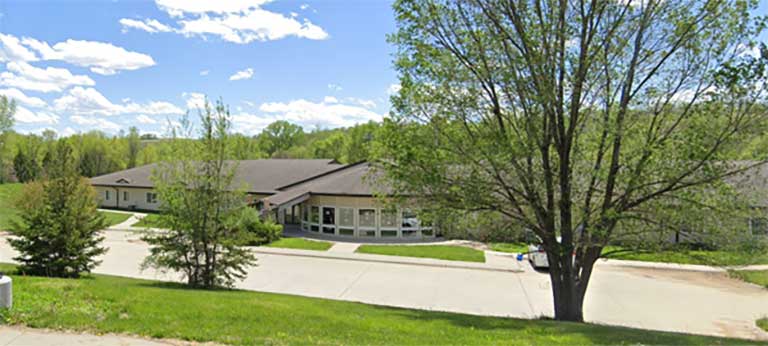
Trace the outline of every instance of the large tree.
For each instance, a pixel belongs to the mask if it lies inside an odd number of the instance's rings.
[[[696,198],[723,187],[723,178],[764,162],[734,164],[724,155],[759,133],[753,129],[764,123],[766,114],[753,106],[764,99],[766,50],[755,45],[754,39],[764,25],[764,19],[751,16],[757,1],[641,0],[578,0],[574,1],[534,0],[399,0],[394,6],[399,29],[390,39],[397,47],[397,67],[402,88],[393,98],[393,115],[384,125],[377,156],[395,190],[428,197],[422,202],[456,210],[492,210],[532,230],[543,242],[549,261],[556,320],[583,321],[583,302],[595,262],[619,225],[627,221],[653,221],[652,209],[698,202],[705,209],[707,201]]]
[[[259,136],[262,149],[270,156],[279,155],[297,145],[300,143],[304,136],[304,132],[301,126],[293,124],[287,121],[279,120],[268,125]]]
[[[71,147],[65,142],[60,142],[55,146],[54,164],[57,169],[50,172],[46,180],[26,184],[16,206],[20,211],[21,221],[13,225],[9,244],[21,254],[13,259],[20,263],[22,271],[38,275],[62,277],[77,277],[84,272],[89,272],[100,263],[96,258],[108,250],[100,245],[104,238],[100,233],[107,225],[102,215],[98,213],[95,193],[87,180],[78,175],[74,154]]]
[[[233,180],[237,164],[225,160],[228,153],[229,132],[231,124],[228,109],[219,101],[213,108],[207,101],[200,110],[201,126],[201,140],[172,139],[173,154],[167,161],[161,162],[152,177],[161,205],[160,223],[167,229],[159,232],[148,230],[142,238],[150,244],[150,253],[143,265],[180,272],[184,275],[189,285],[208,288],[233,285],[234,281],[245,276],[247,266],[256,262],[253,255],[245,246],[252,240],[251,226],[243,225],[244,219],[252,221],[246,223],[254,224],[253,218],[248,216],[249,210],[245,193],[239,190],[239,182]],[[177,134],[190,139],[193,134],[188,122],[184,120],[184,126]]]

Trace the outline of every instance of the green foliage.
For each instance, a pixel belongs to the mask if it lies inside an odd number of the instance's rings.
[[[7,133],[13,125],[14,121],[14,115],[16,111],[16,101],[8,98],[8,97],[0,95],[0,183],[6,182],[9,175],[9,165],[6,164],[6,160],[3,155],[6,150],[7,137]]]
[[[250,239],[249,238],[248,245],[260,245],[273,242],[279,239],[282,234],[283,226],[279,224],[275,223],[270,220],[262,220],[258,211],[254,208],[244,208],[239,214],[235,215],[235,219],[233,227],[240,230],[248,235]]]
[[[202,343],[241,345],[465,345],[496,345],[513,343],[523,345],[754,345],[761,343],[753,341],[644,330],[593,324],[581,324],[543,320],[494,317],[388,307],[341,301],[280,294],[234,290],[192,290],[177,284],[100,275],[94,275],[88,280],[71,280],[12,275],[14,286],[14,309],[0,311],[3,322],[39,328],[140,335],[145,337],[178,339]],[[14,269],[9,266],[0,266],[4,272]]]
[[[4,184],[0,184],[0,231],[4,231],[10,228],[13,222],[17,222],[20,221],[18,214],[18,210],[16,207],[16,202],[21,199],[21,195],[23,188],[23,184],[15,183],[6,183]]]
[[[62,277],[77,277],[84,272],[89,272],[100,262],[95,259],[108,250],[100,246],[104,238],[99,233],[106,225],[103,216],[98,213],[94,192],[87,180],[80,177],[77,173],[71,147],[64,143],[59,143],[56,148],[55,164],[59,169],[51,173],[46,180],[26,185],[17,204],[20,214],[21,222],[15,222],[10,233],[15,237],[8,240],[11,246],[21,254],[13,259],[22,264],[21,270],[32,274]]]
[[[485,262],[484,252],[479,250],[461,246],[439,245],[361,245],[355,252],[361,253],[411,257],[428,258],[457,261],[480,262]]]
[[[247,231],[255,225],[249,223],[241,224],[242,220],[248,220],[249,208],[246,203],[246,194],[238,189],[233,177],[237,166],[226,162],[230,122],[228,109],[219,100],[213,109],[207,102],[200,112],[201,128],[201,138],[198,142],[180,139],[171,141],[173,154],[172,159],[160,164],[152,177],[161,204],[158,222],[168,230],[158,231],[146,230],[142,238],[150,245],[150,255],[145,259],[143,266],[182,272],[190,286],[209,288],[220,286],[232,286],[235,281],[245,277],[247,267],[255,263],[256,259],[248,249],[243,247],[254,236]],[[188,136],[192,129],[186,119],[179,131],[185,131]]]
[[[139,152],[141,148],[140,138],[138,129],[135,127],[130,127],[128,136],[126,137],[127,143],[127,163],[126,168],[132,168],[137,166]]]
[[[300,249],[304,250],[325,251],[329,249],[334,245],[330,242],[310,240],[302,238],[284,238],[271,242],[265,246],[277,248]]]
[[[261,142],[261,148],[270,156],[277,155],[293,147],[301,141],[304,135],[303,129],[299,126],[285,121],[280,120],[272,123],[265,128],[259,138]]]
[[[113,226],[121,223],[125,221],[130,217],[131,217],[131,214],[127,213],[109,212],[100,212],[100,214],[104,216],[105,225],[108,226]]]

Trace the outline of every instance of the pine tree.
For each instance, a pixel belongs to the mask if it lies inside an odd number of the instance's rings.
[[[53,157],[53,165],[59,168],[50,172],[46,180],[27,184],[17,204],[22,221],[14,224],[11,231],[13,238],[9,239],[10,245],[21,254],[14,259],[21,264],[20,270],[29,274],[59,277],[77,277],[82,273],[89,272],[101,262],[94,259],[108,250],[100,246],[104,238],[99,232],[106,227],[104,217],[98,213],[94,192],[87,180],[78,175],[76,163],[71,147],[64,142],[60,142],[55,147],[56,153]]]

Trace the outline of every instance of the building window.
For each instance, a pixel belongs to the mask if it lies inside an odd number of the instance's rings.
[[[110,200],[110,192],[111,191],[107,190],[105,192],[105,200]]]
[[[354,227],[354,209],[352,208],[339,208],[339,220],[338,224],[341,226],[344,226],[352,228]]]
[[[381,227],[384,228],[396,228],[398,227],[397,222],[397,215],[395,211],[391,210],[382,210],[381,215]]]
[[[375,237],[376,235],[376,231],[374,230],[360,230],[360,236],[365,237]]]
[[[402,212],[401,227],[403,229],[417,229],[419,226],[419,221],[417,217],[416,213],[409,210],[405,210]]]
[[[123,199],[124,201],[128,201],[129,199],[129,192],[127,191],[123,191]]]
[[[376,228],[376,213],[375,209],[358,209],[359,219],[359,227],[365,227]]]
[[[331,207],[323,207],[323,224],[326,225],[335,225],[335,208]]]
[[[322,207],[322,232],[326,234],[335,234],[336,211],[334,207]]]
[[[311,206],[310,213],[310,221],[313,223],[319,223],[320,219],[319,218],[319,207],[317,206]]]
[[[157,202],[157,197],[156,193],[148,192],[146,195],[146,199],[147,203],[153,204]]]
[[[302,212],[302,219],[305,221],[309,221],[309,212],[307,207],[305,206],[307,205],[302,205],[301,207],[300,205]]]

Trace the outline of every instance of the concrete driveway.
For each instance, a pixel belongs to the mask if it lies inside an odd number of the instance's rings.
[[[341,260],[265,254],[258,254],[259,264],[249,270],[248,278],[238,284],[238,288],[421,309],[448,311],[485,315],[531,318],[553,315],[552,301],[548,274],[527,269],[518,273]],[[754,320],[768,314],[768,290],[727,278],[724,274],[632,268],[603,265],[598,265],[590,285],[585,305],[585,317],[591,322],[640,328],[747,338],[768,339],[768,335],[754,326]],[[170,280],[176,277],[149,270],[141,272],[138,266],[147,252],[147,246],[130,232],[108,231],[106,244],[110,249],[95,272],[99,273],[150,279]],[[8,262],[15,254],[3,240],[0,244],[0,261]]]

